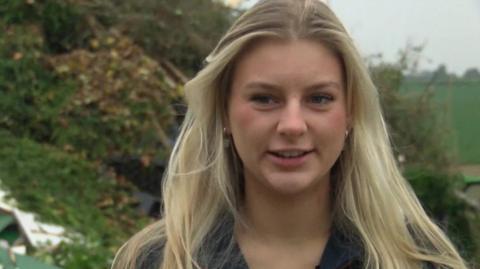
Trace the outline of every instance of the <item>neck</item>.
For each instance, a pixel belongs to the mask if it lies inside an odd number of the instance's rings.
[[[330,180],[327,178],[319,182],[316,187],[304,192],[296,194],[281,194],[273,192],[258,182],[250,180],[245,180],[245,201],[243,212],[246,221],[246,225],[239,228],[240,233],[270,242],[275,243],[295,243],[328,238],[330,231],[331,221]]]

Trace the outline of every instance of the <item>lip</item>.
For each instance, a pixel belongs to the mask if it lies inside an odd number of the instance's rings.
[[[290,158],[285,158],[279,157],[275,155],[272,152],[274,151],[269,151],[267,155],[268,155],[268,159],[274,164],[282,168],[289,169],[297,168],[305,164],[310,157],[313,152],[313,150],[302,150],[300,151],[305,151],[307,153],[303,155],[298,157]],[[287,151],[285,150],[281,150],[282,151]],[[280,151],[280,150],[276,150],[276,151]]]
[[[298,151],[307,152],[311,153],[310,152],[314,150],[310,148],[309,149],[293,148],[282,148],[278,149],[274,149],[267,151],[270,152],[277,152],[294,151]]]

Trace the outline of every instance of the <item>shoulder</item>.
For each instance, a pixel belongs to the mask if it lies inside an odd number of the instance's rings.
[[[164,244],[157,244],[159,245],[151,246],[147,248],[137,257],[135,269],[159,269],[161,264],[163,260],[163,256]]]
[[[317,267],[318,269],[327,268],[340,268],[357,269],[363,268],[362,264],[363,256],[363,252],[361,244],[357,241],[356,237],[351,234],[347,235],[347,234],[338,229],[334,229],[328,240],[321,258],[320,263]]]
[[[118,251],[113,262],[112,269],[159,269],[163,259],[163,255],[166,240],[162,222],[159,221],[148,226],[136,234],[125,243]]]
[[[192,256],[199,264],[209,265],[208,268],[214,268],[210,265],[221,263],[226,257],[229,257],[226,252],[230,249],[229,239],[231,239],[233,234],[231,230],[232,226],[229,219],[223,217],[218,219],[216,223],[203,239],[199,247]],[[144,240],[149,242],[145,244],[139,249],[135,258],[134,269],[159,269],[164,259],[165,246],[169,243],[166,237],[160,237],[155,239],[142,237]]]

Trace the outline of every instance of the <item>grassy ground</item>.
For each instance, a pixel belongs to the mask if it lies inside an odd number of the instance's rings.
[[[465,164],[480,164],[480,110],[479,106],[480,102],[480,81],[454,81],[443,83],[436,83],[431,86],[434,93],[435,98],[439,103],[439,108],[441,113],[447,112],[448,121],[450,121],[453,128],[453,133],[460,163]],[[403,89],[406,91],[413,91],[425,89],[427,83],[421,82],[409,82],[404,83]]]
[[[9,133],[0,129],[0,177],[2,188],[8,191],[19,203],[19,207],[24,210],[37,213],[41,220],[49,223],[60,224],[73,233],[68,235],[73,238],[73,234],[79,233],[83,236],[73,245],[62,245],[53,252],[37,252],[32,254],[63,268],[74,269],[89,268],[93,269],[108,268],[116,250],[131,235],[149,222],[148,218],[134,211],[135,202],[131,197],[132,186],[126,183],[122,184],[106,173],[100,173],[94,166],[77,156],[68,155],[62,151],[47,145],[42,145],[25,138],[15,138]]]

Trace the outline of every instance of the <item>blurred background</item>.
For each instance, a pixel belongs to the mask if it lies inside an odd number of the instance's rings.
[[[159,216],[162,173],[185,109],[183,101],[183,84],[201,68],[204,59],[232,22],[256,1],[183,0],[0,0],[0,264],[5,268],[52,268],[93,269],[108,268],[116,251],[126,239]],[[379,90],[398,162],[428,212],[450,236],[469,262],[480,264],[480,107],[480,0],[442,1],[380,1],[326,0],[344,23],[361,52]]]

